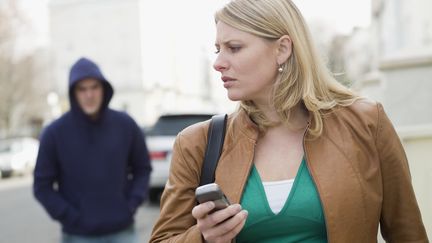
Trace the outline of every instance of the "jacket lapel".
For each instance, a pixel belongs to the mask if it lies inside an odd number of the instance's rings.
[[[238,203],[240,202],[244,187],[249,175],[251,167],[253,162],[255,145],[258,135],[258,127],[252,122],[244,111],[240,111],[235,113],[228,123],[228,127],[222,154],[216,172],[215,179],[230,201],[232,203]]]
[[[362,219],[366,223],[365,217],[360,210],[353,212],[352,208],[364,208],[364,201],[362,195],[361,181],[357,169],[347,155],[350,154],[346,149],[351,146],[345,143],[349,141],[349,139],[344,138],[341,132],[344,128],[338,126],[337,129],[330,129],[324,125],[323,135],[316,139],[306,139],[305,144],[305,154],[309,171],[315,184],[321,200],[325,218],[329,243],[335,241],[335,235],[349,234],[350,230],[342,232],[337,229],[341,226],[345,229],[356,226],[352,224],[352,218]]]

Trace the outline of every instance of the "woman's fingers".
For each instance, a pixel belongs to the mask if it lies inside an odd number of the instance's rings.
[[[214,202],[210,201],[208,202],[207,202],[200,204],[196,206],[192,209],[192,215],[196,220],[201,219],[207,216],[208,214],[215,206]]]
[[[223,242],[229,242],[237,236],[240,232],[244,226],[248,215],[247,211],[244,210],[238,214],[239,215],[243,218],[233,229],[221,237],[220,241]],[[237,217],[237,215],[235,216]]]
[[[207,202],[198,205],[193,208],[192,213],[193,217],[197,220],[197,226],[206,241],[211,242],[228,242],[234,238],[240,232],[244,225],[248,214],[246,210],[242,210],[241,204],[235,204],[231,205],[224,209],[219,210],[215,212],[211,213],[215,206],[214,202]]]
[[[230,209],[230,213],[228,217],[225,216],[228,215],[222,212],[217,212],[208,216],[203,220],[207,221],[203,224],[209,225],[211,224],[215,226],[210,228],[203,233],[204,238],[208,241],[222,242],[229,241],[235,237],[240,231],[243,227],[246,220],[248,214],[246,210],[241,210],[241,207]]]
[[[205,221],[210,225],[216,225],[222,222],[239,213],[242,209],[241,205],[239,204],[233,204],[224,209],[220,210],[217,211],[209,215],[208,217],[204,218],[204,222]]]
[[[241,211],[241,207],[239,204],[231,205],[224,209],[219,210],[210,214],[209,213],[214,207],[214,203],[211,208],[210,205],[206,205],[206,203],[201,206],[203,207],[196,206],[193,210],[193,215],[197,217],[202,217],[197,219],[197,226],[203,235],[206,235],[210,231],[217,225]]]

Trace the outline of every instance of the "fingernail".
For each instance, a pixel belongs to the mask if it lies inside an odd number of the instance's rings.
[[[207,205],[208,209],[213,209],[215,206],[214,202],[210,201],[206,203],[208,204]]]
[[[248,211],[246,210],[242,210],[242,211],[245,215],[247,218],[248,214]]]

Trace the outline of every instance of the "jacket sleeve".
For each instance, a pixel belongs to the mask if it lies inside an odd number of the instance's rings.
[[[60,195],[58,191],[54,189],[54,185],[58,180],[60,172],[57,158],[54,138],[51,134],[49,129],[46,129],[42,135],[40,140],[40,144],[34,173],[33,192],[35,197],[42,205],[52,218],[59,221],[63,224],[72,225],[77,222],[79,215],[78,211]]]
[[[147,198],[150,175],[152,168],[150,162],[150,158],[145,139],[143,132],[139,128],[135,122],[133,122],[133,127],[132,140],[129,157],[129,168],[131,176],[129,191],[128,196],[128,202],[130,210],[134,214],[138,206]]]
[[[198,158],[194,158],[188,148],[198,149],[200,148],[193,148],[194,144],[200,143],[197,141],[191,141],[183,137],[180,133],[177,137],[174,146],[169,178],[161,199],[161,209],[159,218],[154,226],[150,242],[188,242],[193,243],[198,242],[202,242],[202,237],[200,232],[196,226],[196,221],[192,216],[191,211],[196,204],[194,191],[198,184],[199,177]]]
[[[380,225],[383,238],[388,242],[428,242],[427,237],[415,196],[411,181],[408,163],[405,153],[399,138],[394,129],[389,119],[386,115],[381,104],[378,104],[378,124],[377,129],[376,142],[381,163],[381,167],[383,190],[383,198]]]

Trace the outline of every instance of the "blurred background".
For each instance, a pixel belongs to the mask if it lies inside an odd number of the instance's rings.
[[[44,242],[58,242],[60,234],[58,225],[47,216],[31,194],[31,174],[38,146],[38,138],[43,127],[68,110],[67,81],[70,66],[81,56],[89,57],[98,63],[116,91],[110,107],[128,112],[148,134],[151,149],[158,147],[151,142],[152,136],[173,135],[187,123],[182,123],[170,134],[154,134],[156,124],[162,120],[176,123],[191,115],[201,114],[200,119],[207,119],[211,114],[234,111],[236,104],[228,100],[218,75],[213,69],[215,28],[212,14],[228,0],[161,0],[157,1],[143,0],[0,0],[0,234],[0,242],[9,243]],[[365,1],[343,0],[316,1],[310,0],[293,0],[304,15],[321,53],[340,82],[351,87],[363,95],[381,102],[396,128],[406,150],[415,190],[429,237],[432,237],[432,194],[430,189],[432,174],[432,45],[432,0],[369,0]],[[157,203],[158,191],[154,193],[155,202],[142,205],[137,216],[137,227],[145,243],[148,239],[151,228],[159,212]],[[169,152],[153,151],[153,162],[169,159]]]

